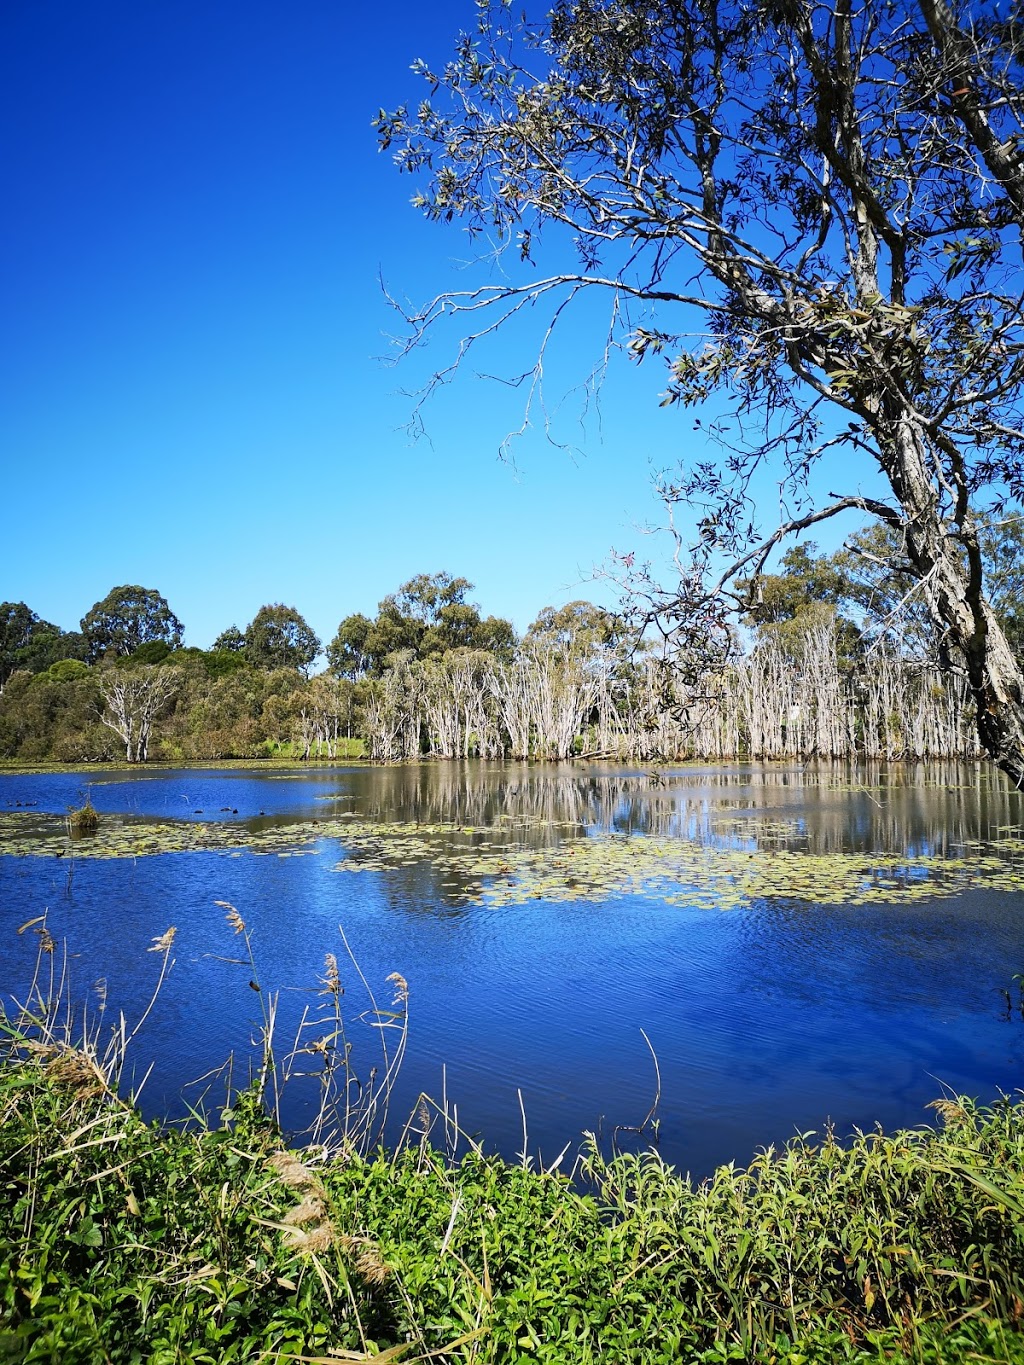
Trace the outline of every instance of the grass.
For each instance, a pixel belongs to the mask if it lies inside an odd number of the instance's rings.
[[[68,813],[67,820],[68,829],[72,834],[93,833],[99,828],[99,815],[91,801],[91,796],[87,796],[83,805],[78,808],[71,808]]]
[[[591,1147],[584,1159],[592,1193],[570,1187],[566,1179],[472,1152],[454,1167],[428,1143],[325,1163],[288,1151],[253,1092],[240,1094],[217,1128],[162,1132],[97,1084],[89,1067],[39,1053],[6,1066],[0,1086],[0,1358],[10,1362],[217,1362],[304,1359],[562,1362],[911,1362],[1024,1361],[1021,1315],[1022,1234],[1019,1207],[1024,1121],[1019,1105],[951,1105],[942,1131],[858,1137],[851,1147],[792,1145],[743,1169],[722,1168],[706,1185],[692,1186],[650,1155],[603,1161]]]
[[[146,1123],[119,1087],[125,1056],[172,964],[173,930],[154,940],[156,979],[151,1002],[135,1027],[89,1025],[60,1007],[64,968],[43,920],[31,922],[40,943],[39,963],[24,1004],[0,1019],[0,1333],[0,1362],[94,1365],[366,1360],[571,1365],[755,1362],[759,1365],[1024,1363],[1024,1106],[1006,1099],[986,1109],[953,1097],[936,1102],[936,1128],[793,1143],[694,1185],[651,1152],[606,1158],[588,1141],[570,1179],[483,1153],[473,1142],[461,1160],[451,1117],[422,1101],[395,1150],[379,1148],[381,1122],[405,1042],[408,989],[396,976],[393,1008],[364,1011],[384,1053],[362,1086],[355,1078],[355,1041],[343,1016],[339,964],[328,954],[319,1006],[304,1018],[297,1041],[283,1059],[273,1049],[275,998],[260,987],[263,1022],[253,1081],[219,1113],[170,1130]],[[291,1150],[274,1118],[279,1088],[306,1066],[322,1086],[321,1114],[309,1148]],[[238,910],[224,902],[227,922],[244,947],[242,967],[260,985],[249,932]]]

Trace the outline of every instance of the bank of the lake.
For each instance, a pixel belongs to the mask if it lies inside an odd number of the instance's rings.
[[[84,1059],[47,1023],[7,1052],[0,1079],[0,1357],[19,1362],[426,1360],[468,1362],[931,1362],[1021,1361],[1024,1114],[1010,1101],[1024,1074],[1020,988],[1024,869],[1020,795],[985,766],[692,765],[654,771],[611,765],[404,764],[402,766],[147,768],[0,774],[0,989],[11,1025],[34,977],[36,1018],[52,1022],[51,988],[85,1008],[95,1051]],[[315,1108],[329,1061],[335,1078],[352,1076],[359,1143],[328,1162],[288,1148]],[[147,1016],[119,1081],[123,1096],[145,1076],[144,1117],[114,1097],[100,1058],[124,1009],[128,1029]],[[228,1052],[236,1087],[251,1065],[284,1128],[246,1097],[224,1105]],[[152,1126],[146,1119],[187,1116],[187,1104],[205,1111],[208,1127]],[[364,1097],[372,1068],[386,1080],[391,1117]],[[79,836],[65,817],[88,797],[97,828]],[[271,1071],[259,1041],[273,1003],[278,1063]]]
[[[1024,1239],[1024,1109],[1007,1101],[985,1110],[949,1098],[939,1106],[940,1128],[858,1138],[848,1146],[797,1140],[743,1168],[725,1167],[699,1186],[679,1177],[653,1153],[604,1160],[590,1149],[583,1170],[590,1192],[575,1190],[559,1175],[470,1153],[454,1166],[428,1144],[319,1163],[315,1153],[290,1152],[251,1095],[239,1096],[221,1128],[159,1131],[106,1090],[86,1057],[39,1043],[8,1050],[0,1076],[0,1354],[6,1361],[93,1365],[307,1361],[549,1362],[553,1365],[747,1361],[775,1365],[893,1362],[945,1365],[1023,1361]]]

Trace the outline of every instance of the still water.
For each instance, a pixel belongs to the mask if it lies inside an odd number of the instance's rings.
[[[368,1005],[357,974],[344,955],[339,924],[380,1004],[390,1005],[392,971],[409,981],[410,1038],[391,1114],[403,1121],[422,1090],[457,1105],[460,1126],[511,1157],[521,1149],[524,1110],[531,1155],[547,1163],[584,1131],[639,1124],[651,1108],[657,1082],[645,1032],[660,1065],[659,1146],[666,1158],[697,1175],[809,1129],[913,1125],[928,1120],[927,1102],[948,1091],[989,1098],[1024,1085],[1024,1018],[1007,1015],[1002,991],[1024,967],[1024,800],[985,766],[685,766],[669,769],[428,763],[389,768],[148,770],[0,775],[0,995],[18,995],[31,977],[39,938],[18,928],[41,914],[68,952],[72,996],[97,1008],[96,982],[105,981],[107,1021],[122,1009],[129,1022],[143,1010],[161,961],[146,949],[175,925],[174,966],[134,1049],[137,1072],[155,1063],[142,1097],[150,1114],[181,1115],[181,1088],[235,1053],[247,1057],[260,1006],[220,901],[234,904],[249,926],[264,991],[280,991],[278,1039],[287,1043],[305,1006],[317,1007],[325,953],[337,953],[352,1021]],[[99,835],[70,839],[62,816],[85,797],[86,785],[102,820]],[[300,1087],[286,1102],[285,1121],[299,1129],[311,1103]],[[368,1059],[376,1036],[365,1024],[351,1035]]]

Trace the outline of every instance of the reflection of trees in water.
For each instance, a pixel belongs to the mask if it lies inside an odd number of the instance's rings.
[[[581,836],[587,828],[823,852],[872,851],[944,856],[966,841],[996,839],[1019,825],[1022,799],[997,772],[983,765],[934,762],[926,765],[845,764],[774,767],[757,765],[646,772],[609,767],[507,765],[468,762],[414,765],[363,771],[356,787],[356,807],[366,818],[485,828],[538,848]]]

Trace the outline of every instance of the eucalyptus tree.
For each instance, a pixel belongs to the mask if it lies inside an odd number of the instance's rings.
[[[172,612],[166,599],[154,590],[135,585],[125,585],[111,589],[105,598],[95,603],[82,619],[81,630],[88,644],[90,661],[96,661],[108,655],[119,656],[130,655],[149,642],[164,641],[172,650],[180,645],[184,629],[182,623]]]
[[[60,628],[42,619],[23,602],[1,602],[0,607],[0,690],[15,670],[25,665],[34,654],[38,654],[41,648],[63,635]],[[48,658],[41,666],[45,668],[54,659]]]
[[[240,653],[244,651],[246,644],[246,637],[236,625],[232,624],[219,634],[212,644],[211,649],[216,652],[231,652]]]
[[[148,665],[142,665],[129,669],[112,668],[105,671],[100,680],[100,691],[105,705],[100,720],[118,735],[125,747],[126,760],[130,763],[146,762],[154,723],[169,704],[179,687],[181,673],[178,669]]]
[[[248,662],[265,669],[294,668],[306,674],[322,648],[319,638],[297,610],[281,604],[270,604],[262,607],[245,630],[245,654]]]
[[[329,668],[336,676],[354,680],[362,676],[373,666],[373,655],[368,646],[368,640],[373,629],[373,622],[362,613],[354,613],[342,620],[334,637],[328,646],[327,653]]]
[[[394,659],[409,653],[422,661],[456,649],[485,650],[499,657],[510,657],[517,639],[511,623],[495,616],[481,617],[479,606],[467,599],[474,586],[469,580],[444,572],[416,575],[380,601],[374,620],[358,612],[343,619],[327,651],[330,669],[339,676],[357,678],[366,675],[380,677]]]
[[[664,483],[665,498],[699,517],[693,543],[678,544],[679,580],[663,585],[654,570],[627,564],[621,575],[635,595],[641,622],[660,627],[667,645],[705,657],[728,645],[726,607],[742,603],[736,578],[756,579],[784,537],[846,512],[873,517],[893,530],[950,659],[965,672],[984,747],[1018,785],[1024,782],[1024,677],[987,595],[979,515],[1024,495],[1024,318],[1021,259],[1024,224],[1024,24],[1017,8],[980,0],[562,0],[537,22],[516,19],[510,5],[481,0],[477,34],[464,36],[443,70],[419,64],[427,98],[377,118],[380,140],[421,183],[414,201],[432,220],[461,222],[506,253],[505,274],[435,298],[408,317],[410,346],[444,322],[460,333],[451,365],[433,376],[441,384],[482,339],[539,307],[549,309],[542,351],[573,299],[598,290],[608,295],[611,333],[639,361],[659,354],[668,365],[663,403],[698,410],[706,448]],[[760,506],[784,508],[778,523],[761,524]],[[766,475],[778,481],[779,498],[764,497]]]

